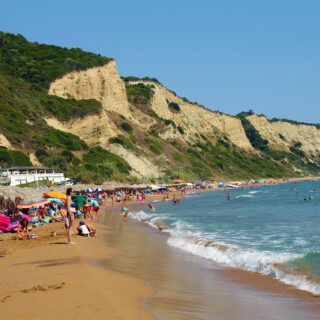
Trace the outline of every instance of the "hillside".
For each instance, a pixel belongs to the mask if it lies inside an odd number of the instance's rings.
[[[114,60],[77,49],[68,49],[29,42],[20,35],[0,33],[0,117],[1,129],[0,142],[2,146],[25,155],[25,164],[30,161],[60,168],[68,175],[84,182],[111,179],[121,180],[148,177],[161,177],[165,181],[170,177],[190,178],[217,177],[249,178],[256,177],[278,177],[316,174],[320,171],[318,146],[320,139],[320,131],[316,125],[295,124],[282,121],[270,121],[264,117],[245,112],[234,117],[218,112],[214,112],[180,97],[166,88],[156,79],[128,77],[120,79]],[[0,165],[16,165],[15,157],[9,155],[12,151],[0,150]]]

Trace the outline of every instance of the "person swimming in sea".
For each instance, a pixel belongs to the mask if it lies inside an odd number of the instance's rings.
[[[227,199],[230,200],[231,200],[231,195],[229,191],[227,194]]]
[[[174,205],[178,204],[177,203],[177,199],[175,194],[174,193],[173,198],[172,200]]]
[[[155,211],[155,207],[150,203],[149,202],[148,206],[150,210],[151,211]]]

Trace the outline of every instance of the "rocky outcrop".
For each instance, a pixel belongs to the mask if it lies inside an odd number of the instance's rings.
[[[78,100],[81,99],[95,99],[101,102],[104,109],[125,115],[128,118],[131,114],[128,104],[124,82],[120,78],[117,71],[116,65],[114,59],[104,66],[96,67],[81,71],[76,71],[69,73],[63,77],[54,81],[50,86],[49,90],[49,94],[67,98],[72,97]]]
[[[259,116],[255,115],[248,116],[247,118],[251,123],[260,133],[263,138],[269,140],[269,145],[276,149],[281,149],[288,150],[290,147],[299,142],[302,144],[301,148],[304,152],[315,155],[320,153],[320,130],[315,127],[317,126],[309,125],[297,125],[282,121],[272,122],[268,121],[265,116]]]

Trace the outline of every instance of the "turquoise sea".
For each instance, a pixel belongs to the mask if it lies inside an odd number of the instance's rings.
[[[228,190],[231,194],[231,200],[227,200],[226,191],[199,192],[191,193],[183,197],[181,204],[174,205],[171,201],[163,202],[157,201],[153,203],[157,211],[151,212],[146,209],[137,212],[131,216],[136,219],[143,221],[156,228],[157,220],[161,220],[167,227],[164,231],[169,232],[168,245],[172,246],[225,266],[240,268],[245,270],[259,272],[273,277],[285,283],[315,294],[320,294],[320,180],[314,180],[295,183],[285,183],[274,186],[259,186]],[[315,200],[308,200],[311,196]]]

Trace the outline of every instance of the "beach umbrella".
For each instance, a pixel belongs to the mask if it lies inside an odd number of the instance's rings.
[[[72,200],[77,208],[79,209],[79,208],[83,207],[84,203],[87,201],[87,197],[83,195],[73,195],[72,198]]]
[[[44,197],[51,198],[56,198],[58,199],[65,200],[67,199],[67,195],[65,193],[57,191],[52,191],[47,193],[46,194],[45,192]]]
[[[105,190],[101,187],[99,187],[95,189],[96,192],[100,192]]]
[[[84,191],[89,192],[93,192],[93,189],[92,188],[88,188]]]
[[[60,205],[65,205],[65,204],[61,199],[55,198],[48,198],[46,199],[53,203],[62,204]]]
[[[50,202],[48,199],[41,197],[35,197],[27,199],[26,199],[21,202],[20,203],[17,207],[17,208],[21,209],[25,208],[29,208],[36,207],[46,204]]]

